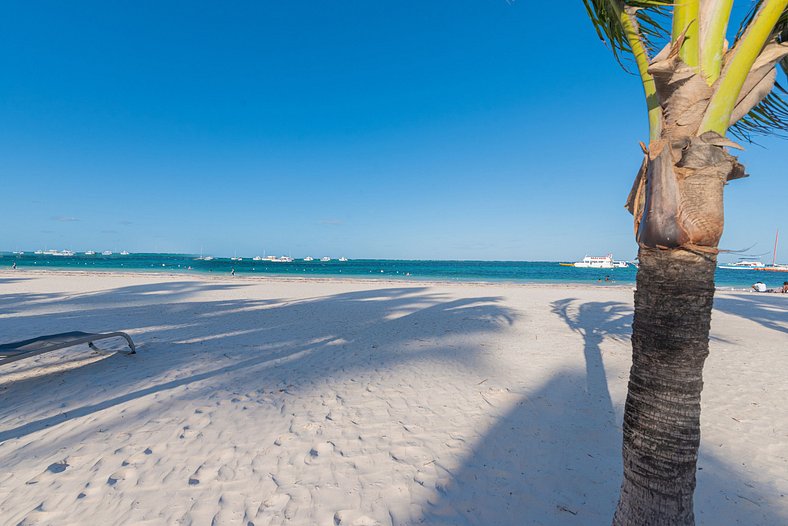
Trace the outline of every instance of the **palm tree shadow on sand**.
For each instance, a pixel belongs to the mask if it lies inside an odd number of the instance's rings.
[[[240,393],[261,388],[296,392],[319,385],[325,378],[366,373],[387,374],[393,368],[427,359],[483,372],[486,365],[482,351],[472,343],[474,337],[492,334],[511,324],[516,316],[495,297],[449,298],[423,287],[384,288],[298,300],[196,300],[196,294],[244,286],[235,284],[185,282],[129,287],[76,296],[14,296],[13,317],[0,319],[0,332],[21,339],[20,326],[55,332],[77,328],[88,330],[133,329],[141,349],[137,357],[112,356],[82,364],[76,356],[72,367],[54,366],[9,382],[0,370],[0,442],[15,441],[24,447],[27,457],[48,455],[54,449],[72,447],[95,431],[92,421],[102,412],[133,400],[155,400],[159,395],[200,398],[229,385]],[[553,302],[551,310],[582,338],[585,374],[569,369],[548,379],[543,385],[523,393],[483,435],[456,470],[435,464],[444,475],[428,502],[419,503],[425,524],[610,524],[621,478],[620,431],[605,372],[601,345],[606,338],[629,338],[631,309],[622,303],[567,300]],[[704,456],[697,501],[705,503],[698,523],[725,524],[727,519],[742,517],[750,524],[780,524],[787,519],[762,504],[765,489],[742,479],[728,463]],[[75,429],[39,444],[35,432],[68,423]],[[451,344],[435,335],[452,335]],[[141,417],[126,413],[127,421]],[[748,488],[737,497],[736,488]],[[45,310],[50,301],[58,308]],[[574,352],[575,347],[554,352]],[[69,401],[62,406],[52,399]]]
[[[755,294],[746,296],[741,295],[720,297],[715,298],[714,306],[717,310],[742,317],[760,324],[765,328],[788,334],[788,298],[783,294]]]
[[[425,524],[510,525],[601,525],[610,524],[617,501],[622,474],[620,408],[615,408],[611,400],[600,347],[605,338],[628,339],[631,332],[632,308],[617,302],[578,302],[574,298],[552,302],[552,312],[562,318],[568,327],[582,336],[586,375],[568,371],[555,375],[535,391],[526,393],[480,440],[459,469],[449,474],[451,480],[438,488],[423,519]],[[740,523],[767,525],[785,523],[786,517],[776,510],[760,507],[767,490],[741,478],[726,462],[707,455],[701,462],[705,467],[695,499],[705,507],[697,515],[698,524],[727,524]],[[731,488],[745,488],[749,495],[730,498]],[[742,503],[752,509],[741,510]]]
[[[59,332],[77,329],[98,332],[108,329],[134,330],[139,352],[134,356],[93,357],[92,353],[77,349],[45,355],[40,360],[46,364],[34,375],[17,375],[34,369],[38,363],[19,363],[0,371],[0,388],[5,404],[0,410],[0,445],[7,440],[20,439],[51,426],[92,415],[130,401],[179,389],[187,389],[190,397],[199,397],[217,385],[232,385],[237,392],[275,386],[294,390],[317,383],[323,378],[351,375],[354,371],[383,370],[408,362],[427,359],[458,363],[464,367],[483,367],[476,347],[460,344],[449,346],[420,344],[434,337],[437,326],[443,335],[452,335],[457,339],[494,331],[512,323],[514,315],[494,297],[450,299],[421,287],[383,288],[293,301],[236,299],[216,301],[187,301],[196,293],[244,286],[235,284],[172,282],[128,287],[68,297],[14,297],[16,312],[51,301],[57,305],[56,312],[32,313],[0,321],[0,331],[13,335],[12,327],[42,327],[41,332]],[[59,406],[35,393],[54,392],[58,398],[70,401]]]

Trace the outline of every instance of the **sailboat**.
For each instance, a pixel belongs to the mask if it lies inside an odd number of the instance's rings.
[[[200,256],[195,260],[202,261],[211,261],[215,258],[214,257],[210,256],[203,256],[203,247],[201,247]]]
[[[779,236],[779,230],[777,230],[775,238],[773,253],[773,257],[772,264],[760,267],[755,269],[756,270],[778,272],[788,272],[788,264],[780,264],[776,263],[776,256],[778,244]]]

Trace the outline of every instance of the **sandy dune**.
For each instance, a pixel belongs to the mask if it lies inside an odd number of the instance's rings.
[[[609,524],[620,481],[620,429],[629,363],[632,291],[625,287],[589,287],[222,279],[168,276],[0,272],[0,341],[71,330],[128,330],[140,347],[137,356],[94,353],[84,347],[0,366],[0,517],[3,524],[301,524],[305,525],[442,524]],[[776,524],[788,522],[788,383],[788,296],[719,293],[704,395],[703,432],[696,510],[699,524]]]

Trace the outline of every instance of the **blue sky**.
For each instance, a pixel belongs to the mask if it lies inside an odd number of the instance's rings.
[[[612,252],[619,258],[635,256],[631,217],[622,207],[641,157],[638,142],[646,137],[645,110],[638,78],[624,73],[596,37],[580,2],[529,2],[449,1],[313,2],[7,2],[0,18],[0,200],[4,211],[0,250],[56,248],[254,255],[262,252],[380,258],[558,260]],[[752,177],[731,183],[726,192],[726,231],[721,247],[770,253],[776,228],[785,233],[779,259],[788,260],[788,215],[784,213],[788,182],[784,169],[785,141],[763,139],[740,155]]]

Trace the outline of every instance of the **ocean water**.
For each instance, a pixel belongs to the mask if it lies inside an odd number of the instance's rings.
[[[229,274],[233,268],[238,275],[269,275],[299,277],[335,277],[391,280],[546,283],[635,284],[636,270],[633,266],[621,269],[587,269],[561,266],[556,262],[537,261],[531,262],[509,261],[448,261],[359,259],[342,262],[335,260],[328,262],[297,260],[291,263],[276,263],[250,260],[232,261],[228,258],[217,258],[210,261],[199,260],[193,255],[155,253],[105,256],[80,254],[70,257],[32,254],[17,255],[8,252],[0,254],[0,267],[9,268],[15,261],[18,269],[48,269],[108,271],[157,272],[187,274]],[[776,287],[788,279],[788,274],[748,270],[736,270],[718,269],[716,273],[716,285],[721,288],[748,289],[755,281],[763,281],[769,287]]]

